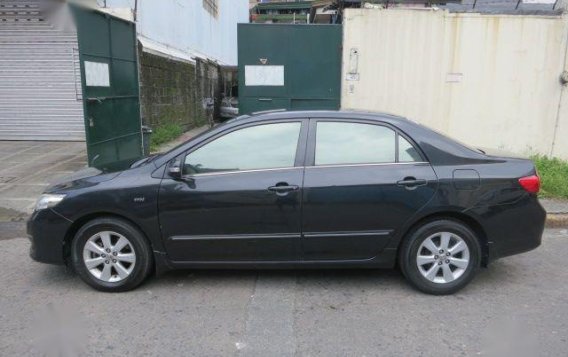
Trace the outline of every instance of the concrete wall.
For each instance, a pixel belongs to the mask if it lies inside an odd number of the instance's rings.
[[[220,65],[236,66],[237,62],[237,23],[249,21],[248,0],[218,0],[218,11],[216,15],[208,12],[203,6],[203,0],[106,0],[107,11],[133,13],[136,7],[138,37],[140,44],[140,71],[141,111],[143,123],[155,129],[162,126],[173,123],[179,124],[188,129],[208,123],[212,124],[219,116],[223,83]]]
[[[237,23],[247,23],[249,19],[249,6],[247,0],[218,0],[218,16],[213,16],[203,8],[203,0],[138,0],[137,22],[139,35],[158,44],[189,55],[215,60],[221,65],[237,65]],[[121,8],[128,7],[134,9],[135,0],[107,0],[107,7]]]
[[[194,122],[202,115],[198,112],[200,107],[196,94],[197,83],[195,66],[189,63],[169,60],[163,57],[140,51],[139,50],[140,70],[140,93],[141,113],[144,124],[154,128],[169,124],[178,124],[188,129],[199,124]]]
[[[435,128],[471,145],[504,149],[521,153],[540,153],[568,159],[568,98],[558,78],[565,67],[568,28],[566,17],[487,15],[429,10],[377,10],[351,9],[346,11],[344,25],[342,89],[342,108],[347,109],[359,109],[388,112],[404,116]],[[357,59],[351,53],[355,48],[359,54]]]
[[[219,67],[213,63],[199,60],[194,64],[186,62],[172,60],[139,50],[140,66],[140,99],[143,124],[155,128],[170,124],[178,124],[187,130],[213,122],[216,113],[214,111],[217,106],[211,105],[220,101]]]

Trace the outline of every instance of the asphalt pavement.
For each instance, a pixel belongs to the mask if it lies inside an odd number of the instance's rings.
[[[34,263],[28,256],[29,243],[15,227],[8,236],[0,227],[0,259],[2,266],[0,277],[0,356],[338,356],[567,356],[568,349],[568,229],[547,229],[542,246],[531,252],[500,260],[483,270],[467,288],[452,296],[437,297],[425,295],[410,288],[397,270],[244,271],[179,271],[151,279],[135,291],[119,294],[96,292],[81,282],[68,268]]]

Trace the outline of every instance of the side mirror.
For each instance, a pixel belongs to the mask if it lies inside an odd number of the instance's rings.
[[[173,179],[177,180],[181,180],[182,179],[182,175],[181,162],[179,159],[175,159],[168,167],[167,171],[169,176]]]

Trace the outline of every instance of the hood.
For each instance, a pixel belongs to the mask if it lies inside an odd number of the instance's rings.
[[[50,185],[46,188],[45,193],[51,193],[70,190],[92,186],[102,182],[108,181],[118,176],[122,172],[105,173],[98,169],[92,167],[88,167],[66,176],[61,177],[52,181]]]

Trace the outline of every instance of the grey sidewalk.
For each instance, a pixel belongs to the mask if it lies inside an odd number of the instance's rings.
[[[34,141],[0,141],[0,197],[0,221],[15,221],[24,220],[31,212],[37,198],[50,183],[55,179],[62,176],[66,176],[80,169],[84,168],[87,164],[87,158],[85,142],[56,142]],[[208,127],[200,127],[187,132],[177,139],[160,147],[159,152],[166,151],[170,149],[208,129]]]
[[[547,212],[546,226],[550,228],[568,228],[568,200],[562,199],[540,199],[540,202]]]
[[[68,175],[86,166],[87,160],[85,142],[50,142],[28,141],[0,141],[0,189],[0,217],[10,215],[24,215],[30,213],[37,198],[51,181],[58,177]]]
[[[547,199],[541,198],[540,201],[542,205],[549,214],[568,214],[568,200],[564,199]]]

